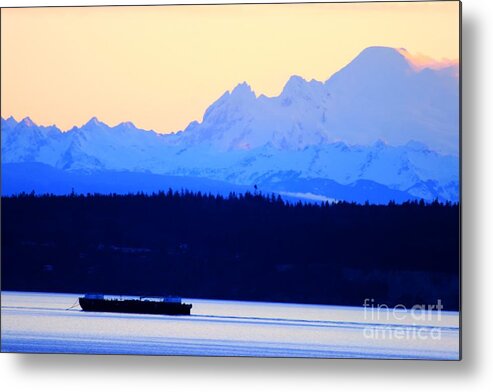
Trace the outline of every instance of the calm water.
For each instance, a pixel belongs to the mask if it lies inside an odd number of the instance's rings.
[[[374,310],[367,308],[265,303],[186,299],[187,303],[193,303],[192,316],[141,315],[81,312],[77,302],[77,294],[2,292],[1,323],[2,352],[30,352],[108,354],[243,356],[393,358],[459,359],[459,316],[457,312],[440,312],[414,313],[408,310],[395,312]]]

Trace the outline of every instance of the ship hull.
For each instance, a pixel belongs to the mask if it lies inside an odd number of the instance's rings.
[[[143,314],[179,315],[190,315],[192,304],[172,303],[150,301],[128,300],[115,300],[95,299],[79,298],[79,303],[83,311],[98,312],[130,313]]]

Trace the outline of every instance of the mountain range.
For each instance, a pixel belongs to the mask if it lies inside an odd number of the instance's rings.
[[[226,92],[206,110],[201,122],[193,122],[183,131],[165,134],[140,129],[128,121],[112,127],[94,117],[84,125],[63,132],[55,126],[38,126],[29,117],[17,122],[13,117],[1,120],[2,152],[2,193],[9,194],[26,191],[66,193],[73,189],[80,192],[104,192],[153,191],[168,187],[183,187],[219,193],[250,190],[255,186],[263,192],[274,192],[289,198],[319,201],[328,200],[368,201],[378,203],[423,198],[427,200],[457,201],[459,197],[459,86],[457,65],[417,69],[401,49],[371,47],[364,50],[350,63],[324,82],[292,76],[277,97],[257,96],[245,82]]]

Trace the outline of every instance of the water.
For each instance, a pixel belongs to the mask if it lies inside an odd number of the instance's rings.
[[[1,334],[2,352],[174,355],[298,357],[404,358],[437,359],[459,359],[459,316],[457,312],[442,312],[414,313],[408,310],[395,312],[383,310],[378,312],[367,308],[188,299],[184,301],[193,304],[191,316],[142,315],[82,312],[76,303],[78,294],[2,292],[1,323]]]

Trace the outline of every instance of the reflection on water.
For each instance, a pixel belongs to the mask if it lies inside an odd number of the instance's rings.
[[[72,294],[2,292],[2,351],[113,354],[241,356],[322,357],[455,359],[459,358],[459,317],[457,312],[432,312],[420,316],[409,311],[392,312],[383,310],[379,312],[366,308],[188,299],[184,301],[193,304],[191,316],[136,315],[126,314],[81,312],[77,302],[78,295]]]

